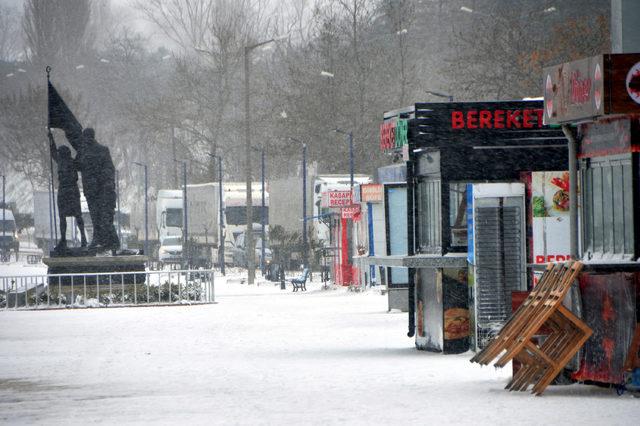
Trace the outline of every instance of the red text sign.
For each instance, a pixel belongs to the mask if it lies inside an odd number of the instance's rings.
[[[351,190],[334,190],[332,191],[328,191],[323,194],[323,207],[335,208],[338,207],[351,206],[352,202]]]
[[[451,111],[451,129],[526,129],[541,128],[543,120],[543,109],[510,110],[497,109],[495,110],[481,110]]]
[[[359,204],[358,204],[351,206],[342,208],[341,211],[341,218],[344,219],[353,219],[358,218],[360,214],[361,208]]]

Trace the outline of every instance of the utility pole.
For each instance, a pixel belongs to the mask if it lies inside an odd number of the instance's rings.
[[[171,130],[172,134],[171,133],[172,143],[172,153],[173,165],[172,169],[173,173],[173,186],[174,188],[178,186],[178,181],[176,163],[178,162],[176,156],[176,146],[175,127],[172,126]]]
[[[208,153],[209,156],[217,160],[218,164],[219,198],[219,243],[218,254],[220,267],[222,275],[226,275],[225,262],[225,255],[224,246],[225,242],[224,233],[224,218],[223,195],[223,184],[222,161],[222,157],[218,155],[214,154]]]
[[[261,217],[261,236],[262,240],[261,245],[261,260],[260,265],[263,278],[265,274],[265,252],[266,238],[265,225],[266,221],[265,214],[265,150],[262,146],[261,153],[261,180],[262,200]]]
[[[254,49],[272,42],[279,40],[275,38],[244,47],[244,90],[245,124],[245,158],[246,198],[246,219],[247,224],[245,237],[246,241],[246,253],[248,273],[247,285],[252,285],[255,280],[255,254],[253,232],[253,218],[252,187],[251,152],[250,129],[251,122],[250,113],[250,54]]]
[[[149,243],[148,232],[148,169],[147,165],[139,162],[134,162],[133,164],[143,167],[144,173],[144,224],[145,234],[144,251],[144,255],[149,256],[150,252],[149,251],[149,246],[148,241]]]
[[[250,128],[250,65],[249,56],[253,47],[244,47],[244,84],[245,94],[244,98],[245,108],[245,140],[246,156],[245,160],[246,164],[245,174],[246,182],[246,232],[245,236],[246,246],[246,254],[248,273],[248,286],[254,283],[255,276],[253,231],[252,226],[253,222],[252,215],[252,184],[251,155]]]
[[[120,198],[119,181],[119,173],[116,169],[115,174],[116,183],[117,207],[117,223],[118,229],[117,227],[118,238],[120,242],[121,245],[122,243],[121,222]]]
[[[303,188],[302,193],[302,211],[303,221],[302,219],[303,227],[303,263],[305,268],[309,267],[308,266],[308,250],[307,221],[307,205],[306,201],[307,195],[306,196],[307,184],[307,167],[306,158],[307,146],[303,142],[302,157]]]
[[[187,176],[186,161],[182,161],[183,187],[183,230],[183,260],[186,260],[186,265],[188,269],[190,261],[188,242],[188,213],[187,190]]]
[[[5,175],[2,175],[2,216],[3,214],[2,221],[2,230],[3,242],[4,244],[4,239],[6,232],[6,207],[5,188],[6,180]]]
[[[302,251],[303,259],[303,263],[304,267],[308,267],[308,238],[306,220],[307,222],[307,197],[306,193],[307,187],[307,165],[306,161],[307,149],[306,143],[303,142],[295,138],[289,137],[289,139],[302,145],[302,222],[303,230],[302,228],[303,246]]]

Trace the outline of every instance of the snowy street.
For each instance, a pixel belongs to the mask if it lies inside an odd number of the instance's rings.
[[[201,306],[149,307],[110,309],[31,311],[0,311],[0,423],[139,423],[143,422],[217,424],[466,424],[635,424],[640,407],[639,400],[627,394],[619,398],[613,390],[580,385],[550,387],[541,398],[527,393],[510,393],[502,389],[511,373],[469,363],[470,354],[447,356],[414,350],[412,339],[406,337],[406,313],[387,312],[386,298],[377,291],[354,293],[341,289],[322,291],[318,282],[310,284],[306,293],[282,291],[271,283],[252,286],[216,280],[217,304]]]

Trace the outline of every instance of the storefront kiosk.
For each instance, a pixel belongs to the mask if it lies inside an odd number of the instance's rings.
[[[579,212],[581,251],[577,254],[585,264],[580,280],[583,319],[594,332],[583,348],[579,371],[573,375],[576,380],[601,382],[619,385],[628,379],[625,374],[640,376],[640,365],[637,365],[640,337],[640,261],[640,54],[601,55],[544,69],[544,119],[546,123],[577,126],[575,136],[579,169],[581,208]],[[639,378],[631,385],[640,388]]]
[[[402,262],[409,270],[409,336],[415,335],[417,348],[448,353],[458,353],[481,347],[493,330],[499,329],[511,311],[511,293],[515,290],[526,290],[531,284],[526,268],[531,255],[527,241],[525,188],[526,172],[552,170],[565,170],[567,166],[566,140],[561,130],[542,126],[542,101],[511,101],[507,102],[435,103],[416,104],[408,123],[407,146],[404,150],[408,158],[407,167],[408,255]]]

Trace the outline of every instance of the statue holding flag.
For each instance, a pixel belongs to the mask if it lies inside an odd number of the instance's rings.
[[[57,128],[63,130],[67,139],[77,154],[74,163],[81,174],[82,187],[88,205],[93,227],[93,236],[89,248],[96,250],[110,250],[114,252],[121,246],[113,223],[116,205],[115,168],[108,148],[98,143],[95,138],[95,131],[91,128],[83,128],[49,80],[49,68],[47,72],[48,82],[49,138],[54,143],[51,128]],[[60,188],[58,197],[63,196],[63,192]]]
[[[81,234],[81,246],[86,247],[87,243],[81,209],[80,194],[77,181],[78,179],[78,164],[76,159],[72,158],[70,149],[65,146],[57,147],[51,133],[49,133],[50,147],[50,153],[53,159],[57,163],[58,173],[58,197],[57,202],[60,225],[60,240],[56,248],[57,252],[66,250],[66,217],[75,217],[79,229]]]

